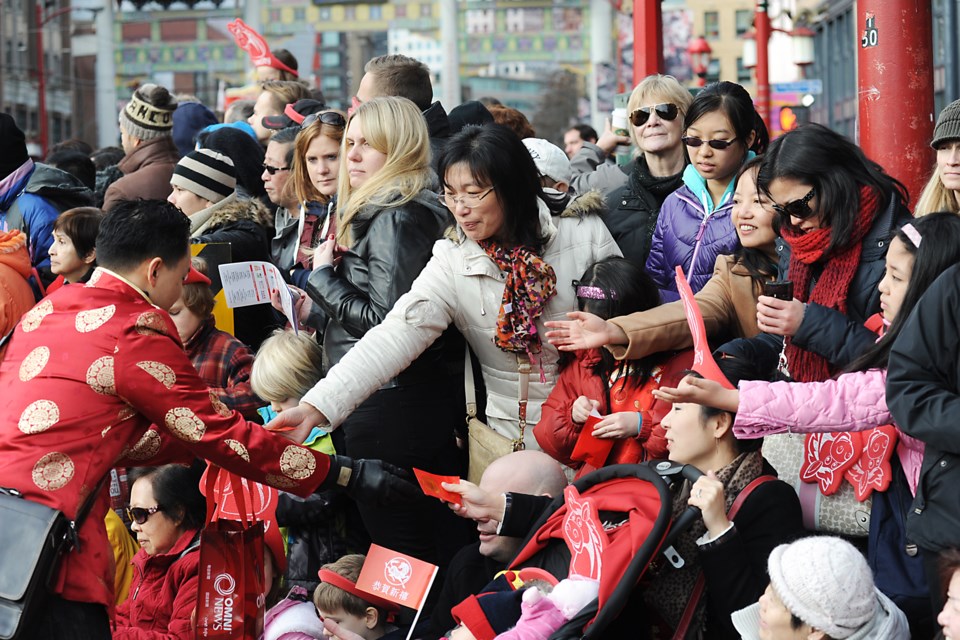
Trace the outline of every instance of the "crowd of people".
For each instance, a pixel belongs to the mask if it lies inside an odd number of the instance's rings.
[[[667,460],[703,471],[698,480],[672,480],[662,508],[673,519],[695,506],[699,515],[647,569],[607,637],[894,639],[960,634],[960,500],[952,484],[958,454],[951,425],[960,403],[960,100],[940,112],[931,142],[937,162],[922,194],[912,194],[849,139],[815,123],[772,139],[743,86],[717,81],[692,94],[671,76],[653,75],[637,84],[627,101],[628,133],[571,125],[560,147],[539,137],[523,113],[487,98],[446,109],[434,99],[427,66],[400,54],[369,61],[349,112],[338,111],[296,77],[297,60],[281,49],[257,66],[259,95],[218,114],[195,98],[152,83],[139,86],[119,114],[120,148],[94,150],[77,140],[60,143],[43,160],[29,158],[22,130],[8,113],[0,116],[0,487],[77,519],[78,541],[59,564],[42,617],[25,621],[27,638],[192,638],[197,620],[200,536],[219,494],[205,494],[202,474],[218,467],[280,491],[265,519],[265,640],[416,638],[543,638],[574,619],[567,575],[524,577],[517,554],[560,498],[578,500],[580,481],[613,466]],[[371,542],[440,568],[415,628],[413,612],[356,586]],[[232,326],[220,327],[219,266],[248,260],[276,266],[294,303],[288,316],[276,287],[267,303],[234,309]],[[692,290],[717,367],[704,370],[675,274],[679,267]],[[446,478],[447,503],[424,495],[412,480],[414,468]],[[480,436],[507,446],[492,462],[476,456]],[[636,151],[626,166],[613,162],[614,150],[631,143]],[[594,577],[593,595],[605,602],[609,578]],[[607,515],[602,529],[640,526]]]

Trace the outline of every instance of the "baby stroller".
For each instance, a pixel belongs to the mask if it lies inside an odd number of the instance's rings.
[[[651,461],[640,464],[623,464],[604,467],[575,481],[573,485],[583,498],[592,498],[608,540],[603,551],[598,597],[550,636],[551,640],[594,639],[602,637],[620,616],[652,560],[661,552],[677,567],[684,562],[672,548],[672,541],[699,517],[699,508],[689,507],[671,523],[672,497],[669,487],[675,480],[686,479],[693,483],[703,474],[694,467],[666,461]],[[559,579],[567,578],[571,567],[571,553],[564,536],[562,524],[567,514],[566,498],[562,495],[552,501],[537,521],[510,565],[511,569],[534,567],[541,568]]]

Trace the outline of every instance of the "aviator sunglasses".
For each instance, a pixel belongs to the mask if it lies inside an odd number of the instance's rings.
[[[630,114],[629,118],[632,124],[637,127],[642,126],[647,122],[653,111],[655,111],[660,119],[667,121],[672,121],[678,116],[679,112],[677,105],[670,103],[661,103],[656,105],[641,107],[633,110]]]
[[[346,119],[340,114],[334,111],[326,111],[324,112],[311,114],[305,117],[300,126],[301,131],[319,120],[323,124],[341,128],[346,127]]]

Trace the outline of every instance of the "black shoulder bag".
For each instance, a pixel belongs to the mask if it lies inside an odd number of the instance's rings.
[[[0,640],[21,640],[25,630],[43,609],[62,556],[73,548],[79,549],[78,531],[104,484],[106,475],[82,504],[75,521],[71,521],[59,510],[27,500],[16,489],[0,488]]]

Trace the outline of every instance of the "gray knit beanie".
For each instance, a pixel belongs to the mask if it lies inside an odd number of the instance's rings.
[[[173,115],[177,108],[178,102],[165,87],[149,83],[143,85],[137,89],[121,113],[120,122],[127,134],[142,140],[150,140],[158,137],[171,135],[173,126]]]
[[[871,621],[876,613],[877,601],[872,573],[864,557],[853,545],[838,537],[816,536],[801,539],[790,544],[777,546],[768,557],[768,569],[771,585],[785,607],[804,622],[838,640],[843,640]]]
[[[941,143],[952,140],[960,139],[960,100],[956,100],[945,107],[939,114],[934,130],[931,146],[936,149]]]
[[[174,169],[170,184],[190,192],[215,204],[232,194],[236,188],[236,175],[233,162],[229,157],[209,149],[202,149],[192,152],[182,158]]]

